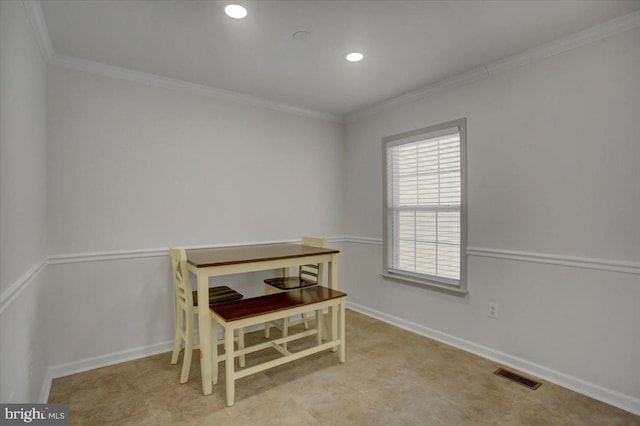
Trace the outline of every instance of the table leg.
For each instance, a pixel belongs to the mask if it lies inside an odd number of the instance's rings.
[[[340,304],[339,311],[339,328],[340,344],[339,348],[338,357],[340,363],[345,363],[345,341],[346,343],[345,334],[345,324],[346,320],[345,315],[345,303],[347,299],[343,298]]]
[[[211,315],[209,311],[208,286],[208,276],[201,274],[197,274],[198,311],[199,332],[201,376],[202,384],[202,390],[204,395],[210,395],[212,392],[212,377],[211,324]]]
[[[328,266],[329,272],[329,288],[336,290],[338,289],[337,274],[337,254],[332,254],[330,262]],[[334,341],[337,337],[338,327],[338,323],[337,319],[338,315],[337,308],[333,306],[329,308],[329,315],[331,315],[331,334],[330,339]],[[337,348],[333,347],[331,352],[336,352]]]

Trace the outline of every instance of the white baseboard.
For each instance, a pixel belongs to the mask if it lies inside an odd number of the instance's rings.
[[[46,403],[49,395],[52,379],[57,378],[116,364],[150,356],[165,352],[171,351],[173,346],[173,340],[136,348],[93,357],[48,367],[45,376],[40,395],[40,403]]]
[[[47,368],[39,396],[38,403],[47,403],[53,379],[121,363],[151,356],[161,353],[172,351],[173,347],[173,340],[136,348],[79,360],[68,363],[51,366]],[[250,332],[260,330],[265,327],[261,324],[245,328],[245,332]],[[223,338],[219,329],[218,338]],[[308,317],[313,317],[315,313],[311,312]],[[300,317],[299,315],[293,318]]]
[[[491,360],[531,375],[567,388],[640,416],[640,400],[548,368],[460,338],[360,305],[347,301],[347,308],[384,322]],[[41,390],[39,402],[45,404],[48,400],[52,379],[78,373],[171,351],[173,342],[166,341],[160,343],[85,359],[49,367],[46,373]],[[259,330],[264,327],[260,324],[247,328],[247,332]]]
[[[438,341],[515,369],[590,397],[632,413],[640,416],[640,400],[613,390],[605,388],[600,386],[531,362],[445,333],[360,305],[347,301],[347,308],[395,326]]]

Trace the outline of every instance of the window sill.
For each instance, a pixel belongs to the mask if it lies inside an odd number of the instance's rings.
[[[381,276],[385,279],[419,285],[426,287],[430,287],[441,290],[454,293],[458,295],[465,295],[469,292],[465,289],[462,289],[446,285],[428,281],[416,279],[414,279],[407,277],[385,273],[382,273]]]

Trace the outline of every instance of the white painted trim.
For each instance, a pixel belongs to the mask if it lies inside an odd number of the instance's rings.
[[[105,252],[83,253],[50,256],[48,263],[52,265],[75,263],[81,263],[99,261],[105,261],[154,257],[168,255],[168,248],[161,249],[145,249],[137,250],[115,251]]]
[[[2,314],[11,303],[18,298],[21,293],[34,281],[45,268],[47,265],[47,259],[45,258],[33,266],[16,281],[4,291],[0,295],[0,314]]]
[[[332,237],[327,240],[330,242],[343,242],[361,244],[382,245],[382,239],[378,238],[361,237],[353,236],[340,236],[338,237]]]
[[[571,50],[581,47],[590,43],[598,41],[640,26],[640,10],[639,10],[608,21],[579,32],[543,45],[492,63],[487,66],[488,75],[493,75],[503,71],[506,71]]]
[[[354,122],[374,114],[383,112],[418,100],[452,88],[475,82],[488,77],[487,67],[483,66],[441,80],[417,90],[403,95],[386,100],[360,111],[347,115],[345,119],[346,122]]]
[[[52,379],[95,369],[150,356],[166,352],[170,352],[173,348],[173,339],[171,340],[135,348],[84,359],[48,367],[46,375]]]
[[[345,122],[354,122],[374,114],[390,110],[401,105],[407,104],[445,90],[471,83],[496,74],[518,68],[529,64],[615,35],[635,28],[640,27],[640,10],[622,16],[592,27],[571,35],[488,64],[484,66],[453,76],[426,86],[416,91],[386,100],[374,105],[346,116]]]
[[[570,267],[592,269],[611,272],[615,272],[631,274],[640,274],[640,263],[614,260],[562,255],[546,253],[525,252],[508,250],[502,250],[473,247],[468,247],[466,253],[470,256],[476,256],[521,261],[533,263],[542,263]]]
[[[640,263],[615,260],[563,255],[548,253],[527,252],[475,247],[468,247],[466,252],[468,256],[475,256],[519,261],[598,270],[631,274],[640,274]],[[164,256],[168,254],[168,248],[132,250],[58,255],[48,257],[48,264],[61,264],[143,258]],[[350,236],[337,236],[328,238],[329,243],[347,243],[371,245],[382,245],[382,239],[378,238]],[[232,244],[226,243],[210,245],[190,246],[184,248],[193,249],[252,245],[259,244],[284,243],[298,242],[297,239],[289,239],[285,240],[252,242],[238,244]]]
[[[494,349],[429,328],[355,303],[347,302],[347,308],[381,321],[449,345],[493,361],[556,384],[638,415],[640,415],[640,400],[613,390],[606,388],[531,362]]]
[[[233,102],[260,108],[265,108],[294,115],[340,123],[344,121],[341,117],[335,115],[292,106],[249,95],[216,88],[208,86],[139,71],[132,70],[97,62],[54,53],[48,62],[55,66],[89,73],[106,77],[149,85],[166,89],[177,90],[196,95],[203,96],[217,100]]]
[[[173,340],[108,354],[48,367],[45,374],[39,397],[40,403],[47,403],[52,381],[53,379],[116,364],[171,351],[173,347]]]
[[[623,273],[640,275],[640,262],[634,262],[574,256],[570,256],[548,253],[527,252],[510,250],[504,250],[476,247],[468,247],[466,251],[468,256],[473,256],[512,260],[533,263],[541,263],[569,267],[591,269],[603,271]],[[343,237],[334,237],[331,241],[354,243],[359,244],[382,245],[382,239],[378,238],[370,238],[345,236]]]
[[[104,261],[130,259],[153,257],[168,256],[168,248],[157,248],[151,249],[128,250],[72,254],[54,255],[49,257],[48,263],[54,265],[58,264],[81,263],[97,261]],[[191,246],[180,246],[186,249],[201,249],[223,247],[236,247],[252,245],[287,243],[298,242],[300,240],[290,239],[288,240],[252,242],[237,244],[231,244],[227,243]]]
[[[46,63],[53,55],[53,48],[46,23],[44,18],[40,0],[21,0],[25,9],[39,47],[43,58]]]
[[[45,377],[43,381],[37,403],[44,404],[48,403],[48,400],[51,388],[53,377],[50,376],[48,369],[45,373]]]
[[[173,340],[171,340],[150,345],[79,360],[48,367],[43,380],[39,397],[39,403],[47,403],[53,379],[96,369],[151,356],[166,352],[169,353],[173,350]],[[245,328],[245,333],[251,332],[264,329],[263,323]],[[223,339],[221,328],[218,332],[218,339]],[[169,362],[171,356],[167,356],[167,362]]]

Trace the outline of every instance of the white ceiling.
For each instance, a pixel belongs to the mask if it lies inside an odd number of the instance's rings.
[[[572,34],[595,25],[640,9],[640,0],[435,1],[367,0],[238,0],[250,13],[244,20],[232,20],[224,14],[223,7],[231,1],[197,0],[42,0],[42,9],[55,54],[78,58],[249,95],[300,108],[341,116],[354,113],[383,101],[424,87],[450,77]],[[348,63],[343,56],[352,50],[362,51],[366,57],[361,63]],[[291,34],[300,30],[311,32],[311,38],[306,41],[295,40]]]

